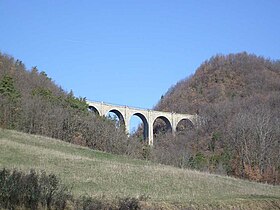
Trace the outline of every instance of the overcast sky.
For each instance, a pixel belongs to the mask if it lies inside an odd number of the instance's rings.
[[[152,108],[169,88],[180,80],[192,74],[201,63],[212,56],[220,53],[225,54],[245,51],[273,59],[280,59],[280,0],[206,0],[202,1],[196,0],[72,0],[0,0],[0,51],[23,61],[29,70],[34,65],[41,71],[45,71],[59,86],[68,91],[73,90],[76,96],[81,96],[93,100],[146,108]]]

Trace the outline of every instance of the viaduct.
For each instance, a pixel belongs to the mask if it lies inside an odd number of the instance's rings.
[[[143,135],[144,135],[144,139],[148,140],[149,145],[153,145],[153,128],[154,122],[158,119],[162,119],[166,123],[167,127],[171,129],[174,134],[179,123],[184,120],[190,121],[194,125],[197,117],[196,115],[182,114],[168,112],[156,111],[147,109],[143,109],[132,107],[118,105],[108,104],[110,103],[97,102],[87,101],[90,110],[101,116],[107,116],[108,112],[112,112],[117,115],[121,124],[125,126],[126,131],[129,135],[130,128],[129,128],[131,116],[135,115],[137,116],[142,120],[144,128]]]

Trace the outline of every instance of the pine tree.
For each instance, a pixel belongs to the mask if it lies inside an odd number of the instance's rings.
[[[5,97],[7,97],[13,100],[17,100],[20,96],[20,95],[19,91],[17,91],[14,85],[14,83],[13,78],[6,74],[0,82],[0,94]]]
[[[0,107],[0,124],[4,127],[11,128],[15,128],[16,124],[19,120],[19,116],[20,114],[19,110],[20,92],[16,89],[14,85],[14,81],[12,77],[8,75],[5,75],[0,82],[0,98],[1,102]]]

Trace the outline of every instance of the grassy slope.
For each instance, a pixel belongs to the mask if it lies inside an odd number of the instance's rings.
[[[280,187],[257,183],[226,177],[175,168],[168,166],[159,165],[144,161],[130,159],[126,157],[108,154],[73,145],[60,141],[44,137],[25,134],[13,131],[4,130],[0,130],[0,168],[19,168],[23,170],[28,170],[32,168],[39,170],[45,170],[59,175],[66,184],[73,187],[73,191],[76,196],[86,194],[94,196],[105,196],[109,199],[117,197],[146,195],[150,197],[150,202],[163,203],[178,203],[189,206],[192,202],[194,205],[219,206],[228,206],[237,205],[241,207],[245,205],[249,207],[253,203],[259,203],[261,208],[262,203],[267,203],[264,205],[280,205]]]

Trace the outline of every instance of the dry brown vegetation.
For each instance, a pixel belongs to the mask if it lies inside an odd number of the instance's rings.
[[[224,173],[257,181],[261,181],[280,184],[280,65],[280,61],[274,61],[245,53],[238,54],[222,55],[213,56],[210,60],[206,61],[199,67],[194,75],[179,82],[168,91],[162,98],[155,109],[183,113],[198,114],[201,120],[199,126],[195,126],[193,130],[180,132],[175,138],[169,135],[161,137],[154,141],[156,153],[166,152],[171,153],[169,158],[164,157],[160,158],[160,162],[173,164],[179,166],[184,163],[190,167],[217,173]]]

